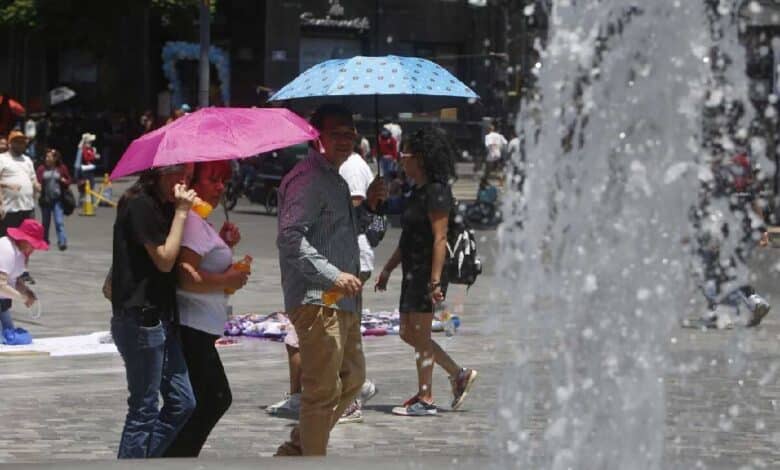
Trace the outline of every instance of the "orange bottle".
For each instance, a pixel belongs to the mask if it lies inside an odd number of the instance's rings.
[[[338,288],[333,287],[333,288],[327,290],[323,292],[321,299],[324,305],[329,306],[336,304],[340,300],[345,296]]]
[[[241,261],[235,262],[232,266],[232,268],[238,271],[247,273],[251,273],[251,269],[252,257],[247,254]],[[233,295],[236,291],[235,289],[227,288],[223,291],[228,295]]]
[[[213,210],[213,206],[209,203],[199,198],[196,198],[192,206],[192,210],[204,219],[208,217]]]

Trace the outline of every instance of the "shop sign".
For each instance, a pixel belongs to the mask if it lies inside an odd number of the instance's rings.
[[[300,15],[301,25],[308,27],[314,27],[356,30],[362,32],[371,28],[370,20],[366,17],[362,17],[346,18],[344,7],[340,4],[340,0],[329,0],[330,6],[326,17],[317,17],[313,12],[305,12]]]

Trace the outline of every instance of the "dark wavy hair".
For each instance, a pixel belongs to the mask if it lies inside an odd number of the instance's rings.
[[[429,181],[450,185],[455,181],[456,177],[455,165],[456,157],[456,150],[454,144],[442,130],[431,127],[425,127],[415,132],[406,142],[406,148],[412,153],[420,155],[423,157],[425,171]]]
[[[135,198],[142,194],[145,194],[151,197],[159,203],[162,203],[157,191],[157,187],[160,177],[160,173],[155,168],[141,173],[135,183],[129,188],[125,192],[121,197],[117,205],[118,209],[122,209],[128,203],[129,199]]]

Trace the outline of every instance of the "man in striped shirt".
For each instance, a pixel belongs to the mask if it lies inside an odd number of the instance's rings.
[[[279,188],[278,248],[285,308],[298,334],[301,358],[302,389],[299,425],[291,432],[291,439],[278,448],[277,455],[325,455],[330,431],[346,408],[360,391],[365,378],[365,361],[363,356],[359,306],[362,289],[359,273],[358,221],[347,184],[339,174],[339,167],[350,156],[356,134],[351,112],[340,105],[324,105],[314,112],[310,123],[320,131],[320,138],[310,150],[310,155],[286,175]],[[372,210],[384,193],[384,185],[378,180],[369,188],[366,203]],[[336,294],[337,299],[326,299],[325,293]]]

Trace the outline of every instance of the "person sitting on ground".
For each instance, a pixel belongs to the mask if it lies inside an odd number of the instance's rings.
[[[226,289],[238,290],[246,284],[249,274],[233,268],[233,248],[240,240],[240,233],[234,224],[226,221],[218,233],[206,219],[192,210],[188,214],[184,226],[178,263],[178,277],[177,300],[182,348],[196,403],[195,411],[162,456],[167,457],[197,457],[215,425],[231,405],[232,394],[215,342],[222,336],[228,309]],[[229,161],[197,163],[193,174],[193,188],[202,200],[215,207],[219,204],[232,171]]]
[[[31,254],[36,250],[48,250],[48,245],[43,239],[43,226],[37,221],[33,219],[26,219],[17,227],[9,228],[6,236],[0,238],[0,322],[2,326],[2,344],[28,344],[31,340],[27,331],[20,328],[16,328],[13,322],[10,309],[12,299],[23,302],[25,306],[30,307],[37,301],[37,297],[20,278],[25,271]]]
[[[477,201],[484,203],[491,204],[495,204],[498,199],[498,191],[497,187],[493,185],[489,182],[488,178],[483,176],[480,181],[478,190],[477,195]]]
[[[468,206],[466,210],[466,216],[469,222],[479,226],[494,226],[501,222],[501,218],[500,213],[497,208],[497,204],[499,192],[497,187],[491,184],[486,176],[482,176],[477,193],[476,201]]]

